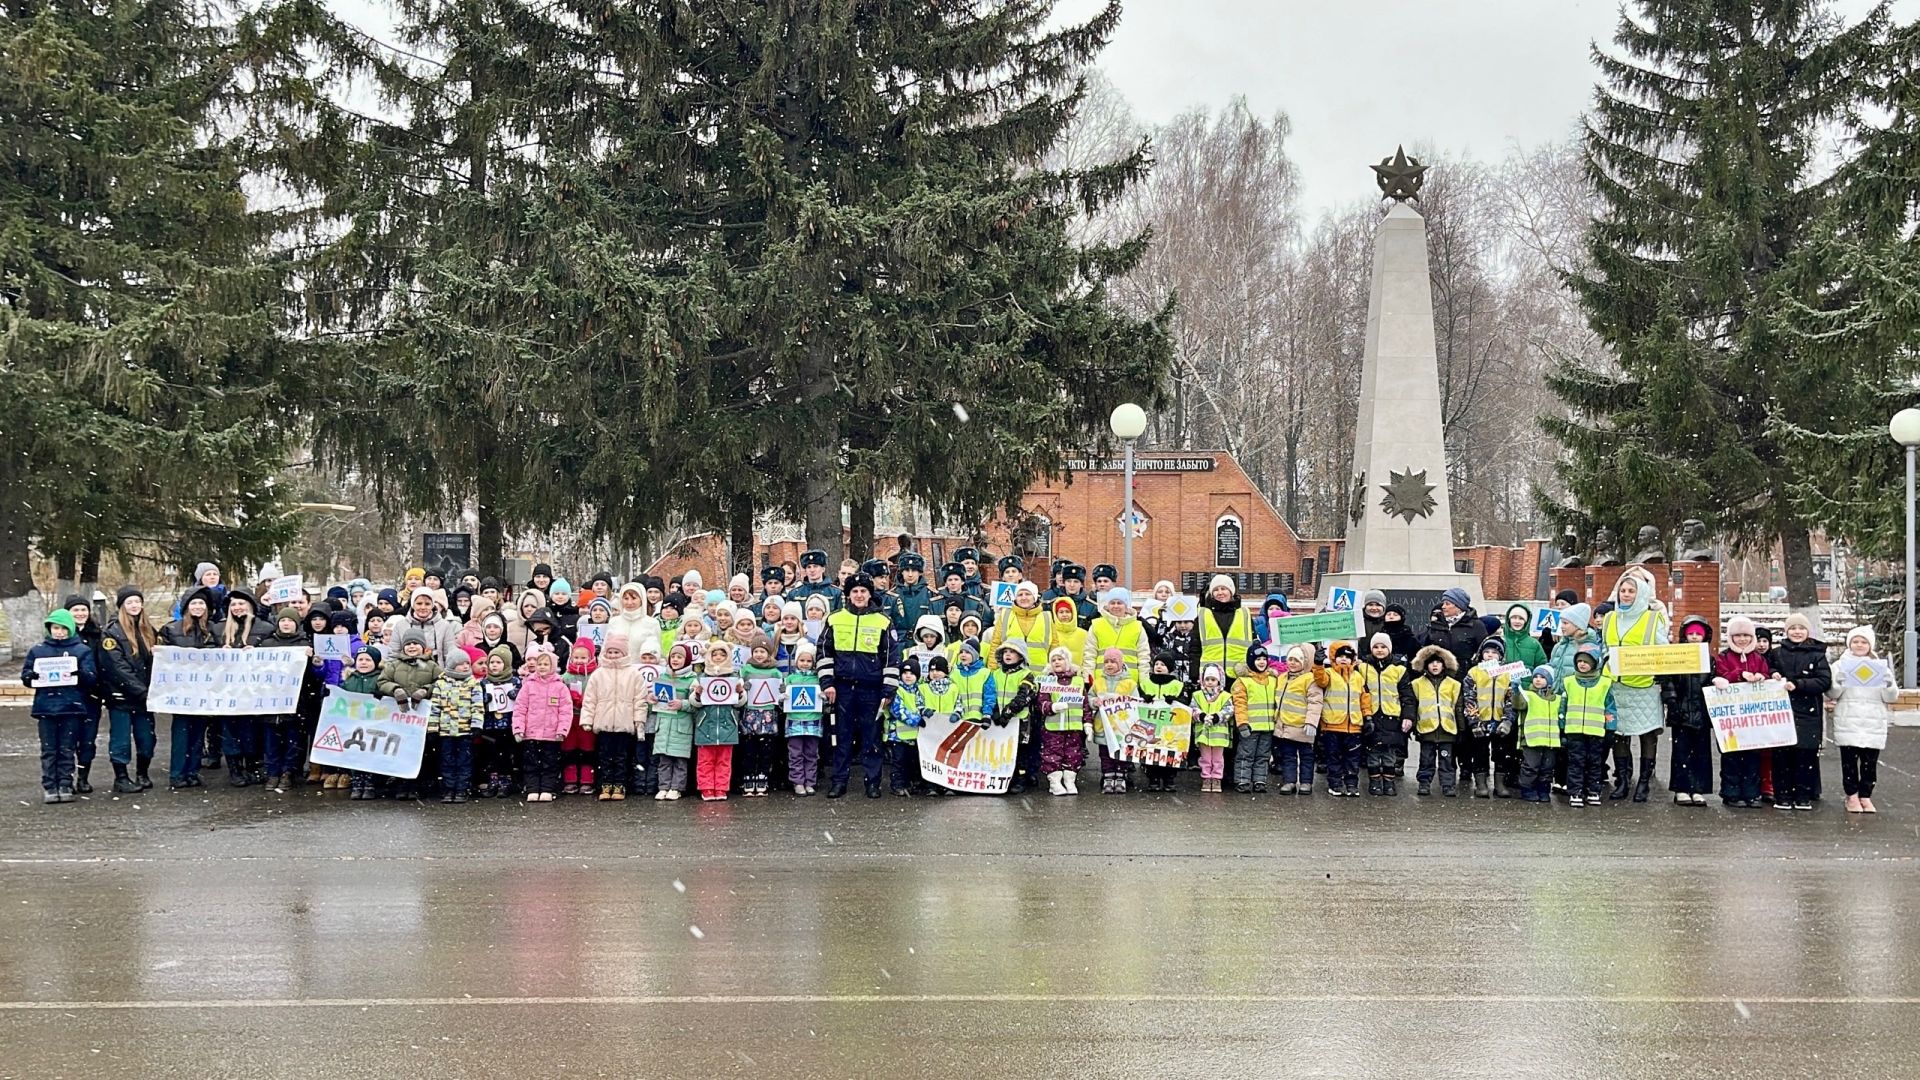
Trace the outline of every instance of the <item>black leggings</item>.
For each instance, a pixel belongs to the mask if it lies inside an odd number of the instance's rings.
[[[1874,748],[1841,746],[1841,759],[1843,790],[1846,795],[1867,798],[1872,796],[1877,778],[1877,763],[1881,750]]]

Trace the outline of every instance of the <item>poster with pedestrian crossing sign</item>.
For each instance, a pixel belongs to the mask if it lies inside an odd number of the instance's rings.
[[[1014,606],[1017,583],[1009,582],[996,582],[992,584],[991,601],[992,606],[996,608],[1010,608]]]
[[[315,729],[315,735],[309,751],[309,762],[319,766],[411,779],[419,777],[426,741],[429,707],[424,703],[402,711],[392,700],[330,687]]]
[[[1006,793],[1015,769],[1020,726],[1016,724],[1001,726],[958,720],[955,713],[928,716],[917,737],[922,776],[926,780],[955,791],[988,794]]]
[[[798,714],[818,714],[822,711],[819,693],[821,687],[811,684],[794,684],[786,687],[786,712]]]
[[[1346,588],[1333,588],[1331,592],[1327,610],[1331,612],[1345,612],[1354,610],[1357,606],[1358,596],[1357,590]]]

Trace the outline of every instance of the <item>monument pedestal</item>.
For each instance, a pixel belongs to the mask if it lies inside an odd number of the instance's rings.
[[[1707,562],[1641,564],[1654,578],[1657,595],[1668,604],[1672,633],[1677,637],[1679,623],[1688,616],[1698,616],[1707,620],[1713,629],[1715,650],[1724,647],[1720,618],[1720,564]],[[1553,592],[1570,589],[1580,596],[1580,602],[1595,606],[1608,600],[1615,586],[1629,567],[1621,565],[1556,568],[1550,571]]]

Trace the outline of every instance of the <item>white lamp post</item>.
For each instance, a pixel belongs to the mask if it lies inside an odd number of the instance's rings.
[[[1147,417],[1141,406],[1128,402],[1116,406],[1110,416],[1110,427],[1114,435],[1123,441],[1124,449],[1123,511],[1121,518],[1124,546],[1123,570],[1125,587],[1131,591],[1133,587],[1133,553],[1132,494],[1134,467],[1134,443],[1146,431]],[[1920,426],[1920,413],[1916,413],[1916,424]]]
[[[1916,660],[1920,655],[1920,631],[1916,630],[1915,607],[1915,468],[1916,448],[1920,448],[1920,409],[1908,408],[1896,413],[1889,425],[1890,436],[1905,449],[1906,463],[1906,560],[1904,577],[1906,618],[1904,638],[1904,683],[1909,690],[1920,686],[1920,679],[1916,678]]]

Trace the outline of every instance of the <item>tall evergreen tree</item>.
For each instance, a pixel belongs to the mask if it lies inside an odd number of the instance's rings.
[[[1588,174],[1605,207],[1588,237],[1592,268],[1571,278],[1591,325],[1617,360],[1618,371],[1564,368],[1549,378],[1553,390],[1571,407],[1572,419],[1544,422],[1567,453],[1563,475],[1574,505],[1544,505],[1550,517],[1586,532],[1607,525],[1625,540],[1641,524],[1673,525],[1697,515],[1740,547],[1781,545],[1790,603],[1808,607],[1817,601],[1809,538],[1817,519],[1801,496],[1811,462],[1769,431],[1823,413],[1822,388],[1872,376],[1853,355],[1822,347],[1784,326],[1795,303],[1814,303],[1821,284],[1804,259],[1817,230],[1832,225],[1833,189],[1815,174],[1814,151],[1822,129],[1860,104],[1883,53],[1887,15],[1884,5],[1847,27],[1820,0],[1638,0],[1622,17],[1614,38],[1617,54],[1594,50],[1603,79],[1585,130]]]
[[[0,598],[28,591],[28,538],[69,566],[95,566],[102,554],[156,553],[184,565],[207,558],[232,565],[261,560],[292,531],[293,522],[272,489],[296,426],[300,382],[310,369],[283,336],[288,266],[266,255],[281,215],[251,208],[242,186],[248,146],[223,134],[220,123],[245,104],[232,28],[206,6],[170,0],[137,3],[12,0],[0,25],[0,141],[8,162],[0,172],[0,456]]]

